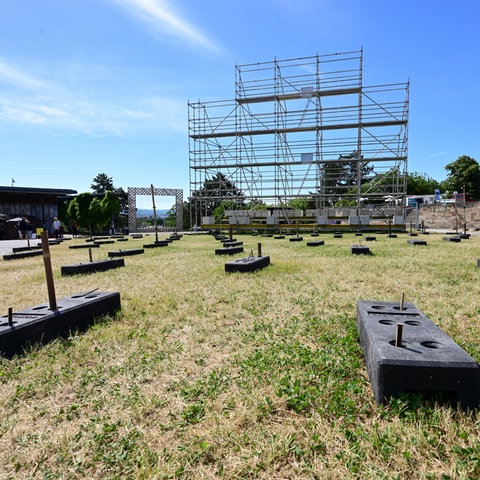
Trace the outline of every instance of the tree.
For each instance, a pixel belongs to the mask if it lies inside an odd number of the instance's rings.
[[[115,193],[111,191],[107,191],[101,201],[101,213],[104,226],[106,222],[110,222],[114,225],[116,225],[116,218],[119,213],[121,208],[120,201],[118,197]]]
[[[357,190],[351,187],[356,187],[360,177],[360,185],[363,185],[369,181],[374,170],[374,166],[370,162],[363,160],[363,155],[359,155],[357,149],[349,154],[344,155],[340,154],[338,160],[324,162],[323,179],[323,184],[321,194],[334,196],[333,202],[344,201],[348,201],[344,197],[348,197],[352,202]]]
[[[108,190],[103,197],[86,192],[79,195],[70,202],[68,209],[68,214],[71,219],[77,221],[80,227],[88,230],[91,237],[95,229],[105,229],[109,224],[120,209],[120,205],[117,196]]]
[[[454,161],[446,165],[445,168],[449,173],[445,181],[445,185],[448,192],[451,194],[456,191],[460,193],[464,190],[469,197],[475,200],[480,200],[480,165],[474,158],[464,155],[459,157]]]
[[[441,190],[441,183],[433,179],[424,173],[415,172],[407,174],[407,195],[421,195],[434,194],[436,189]]]
[[[92,229],[93,219],[91,215],[90,209],[90,205],[92,202],[92,194],[88,192],[80,194],[71,201],[68,207],[67,211],[70,218],[77,221],[80,228],[84,228],[88,229],[90,236],[92,236]]]
[[[112,222],[119,227],[125,227],[128,223],[128,194],[121,188],[114,188],[113,178],[104,173],[99,173],[92,181],[91,188],[94,194],[100,195],[104,195],[108,192],[112,192],[117,198],[119,202],[119,207],[112,218]]]
[[[103,194],[109,191],[114,191],[113,179],[104,173],[100,173],[94,178],[90,187],[94,193],[99,194]]]
[[[183,224],[182,228],[185,230],[189,230],[192,226],[190,223],[190,201],[184,201],[181,207],[183,210]],[[176,228],[176,205],[173,205],[167,214],[165,221],[165,226],[172,228]]]
[[[219,172],[211,178],[205,180],[204,185],[199,189],[193,192],[189,199],[193,222],[196,224],[200,224],[201,217],[206,216],[212,216],[217,208],[221,206],[222,202],[228,201],[232,201],[232,208],[242,208],[245,203],[245,197],[241,190],[223,174]]]

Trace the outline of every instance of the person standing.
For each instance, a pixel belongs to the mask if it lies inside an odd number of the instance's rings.
[[[34,228],[31,222],[27,219],[26,221],[27,225],[26,230],[28,240],[33,238],[33,232]]]
[[[72,233],[73,237],[77,237],[78,233],[78,222],[75,220],[73,220],[72,225]]]
[[[27,226],[28,226],[26,217],[22,217],[22,218],[18,223],[18,227],[19,235],[20,239],[27,239]]]
[[[57,239],[62,237],[62,225],[60,221],[57,217],[54,217],[53,222],[53,230],[54,234]]]

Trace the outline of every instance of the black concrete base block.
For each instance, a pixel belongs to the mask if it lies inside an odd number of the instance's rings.
[[[313,241],[307,242],[307,244],[305,245],[312,247],[320,246],[324,245],[324,241],[323,240],[319,240],[317,241]]]
[[[440,392],[446,394],[450,400],[460,404],[461,408],[478,408],[480,404],[480,366],[476,361],[411,303],[406,302],[402,311],[398,302],[359,301],[357,305],[357,325],[361,344],[364,351],[366,365],[376,402],[382,404],[392,397],[397,397],[402,393],[431,393]],[[398,323],[404,324],[401,346],[396,346],[396,332]]]
[[[50,245],[48,246],[58,245],[62,243],[62,240],[49,240],[48,244]],[[38,242],[37,245],[38,247],[42,247],[42,242]]]
[[[97,236],[95,237],[87,238],[86,237],[85,242],[89,243],[88,242],[92,243],[95,242],[99,242],[105,240],[110,240],[110,237],[102,236]]]
[[[96,240],[92,243],[95,244],[99,245],[114,244],[115,242],[115,240],[110,240],[110,239],[108,240]]]
[[[69,249],[83,249],[96,248],[100,248],[100,244],[96,243],[93,243],[89,244],[83,244],[71,245],[70,244]]]
[[[296,236],[291,238],[288,240],[291,242],[299,242],[303,241],[303,237]]]
[[[230,242],[234,242],[238,240],[235,238],[231,238],[231,239],[227,237],[223,238],[222,239],[221,237],[220,242],[224,244]]]
[[[227,236],[223,235],[215,235],[214,237],[215,239],[220,241],[225,240],[229,240],[229,238]]]
[[[275,239],[285,239],[285,235],[278,235],[273,238]]]
[[[164,247],[168,246],[170,242],[166,241],[159,241],[151,244],[145,244],[144,243],[143,248],[151,248]]]
[[[51,311],[48,304],[40,305],[13,313],[10,326],[7,315],[0,317],[0,353],[4,356],[9,357],[21,353],[29,344],[40,343],[44,344],[58,337],[65,337],[76,331],[84,330],[93,324],[99,317],[109,314],[113,314],[121,309],[120,296],[119,292],[104,292],[95,291],[77,294],[57,300],[57,309]]]
[[[124,237],[120,237],[116,239],[118,243],[119,242],[125,242],[129,240],[129,239]]]
[[[459,236],[445,236],[441,239],[444,241],[457,243],[461,242],[461,237]]]
[[[143,234],[132,234],[131,237],[133,239],[138,239],[143,238]]]
[[[415,246],[420,245],[426,246],[427,245],[427,241],[421,240],[407,240],[408,243]]]
[[[3,255],[3,260],[11,260],[20,259],[37,256],[41,256],[42,254],[42,250],[32,250],[30,251],[26,251],[22,252]]]
[[[374,236],[365,236],[365,241],[376,241],[376,237]]]
[[[264,268],[270,264],[270,256],[262,256],[260,257],[253,257],[243,258],[232,261],[225,264],[225,271],[230,273],[235,272],[250,272],[254,271],[258,269]]]
[[[390,238],[397,238],[397,235],[395,234],[388,234],[387,237]]]
[[[118,258],[114,259],[102,260],[92,262],[75,264],[61,266],[61,274],[65,276],[68,275],[72,275],[90,273],[104,271],[125,266],[124,265],[124,258]]]
[[[333,237],[336,238],[343,238],[343,234],[341,233],[334,233]]]
[[[470,237],[471,235],[467,233],[464,233],[459,235],[461,239],[470,239]]]
[[[363,236],[363,233],[359,232],[357,232],[356,231],[355,236]]]
[[[183,237],[179,235],[171,235],[170,234],[169,239],[173,241],[177,241],[181,239]]]
[[[41,246],[26,246],[24,247],[14,247],[12,248],[12,252],[15,253],[31,251],[38,250],[42,248]]]
[[[311,237],[318,237],[319,235],[319,233],[313,233],[312,232]]]
[[[261,237],[268,238],[274,237],[273,236],[273,234],[262,234]]]
[[[478,259],[477,260],[477,267],[480,268],[480,258]]]
[[[245,250],[243,246],[236,246],[234,247],[223,247],[215,250],[215,254],[218,255],[230,255],[234,254],[241,253]]]
[[[142,254],[144,253],[144,249],[138,248],[140,249],[131,249],[115,251],[108,252],[108,256],[111,258],[116,257],[130,256]]]
[[[407,235],[414,237],[412,236],[416,236],[419,234],[412,232]]]
[[[371,253],[369,247],[365,245],[351,245],[351,253],[357,255],[365,254],[369,254]]]
[[[224,243],[223,241],[223,246],[226,247],[236,247],[244,245],[242,241],[225,241]]]

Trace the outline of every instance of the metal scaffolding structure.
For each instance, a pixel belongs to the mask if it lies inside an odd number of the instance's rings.
[[[341,206],[359,209],[376,209],[399,204],[406,194],[408,109],[409,105],[409,83],[363,86],[363,53],[356,51],[236,66],[235,100],[189,103],[190,186],[192,203],[192,224],[211,223],[212,207],[228,199],[235,209],[273,208],[286,211],[294,200],[302,199],[316,212]],[[219,177],[230,191],[226,194],[218,184]],[[216,188],[208,188],[211,179]]]

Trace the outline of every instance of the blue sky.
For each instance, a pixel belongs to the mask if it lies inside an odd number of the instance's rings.
[[[234,99],[235,64],[244,64],[364,49],[363,85],[410,82],[409,149],[409,171],[422,172],[440,181],[446,177],[445,165],[464,154],[480,160],[480,36],[478,32],[479,0],[406,0],[402,1],[368,0],[5,0],[0,2],[0,185],[10,185],[15,178],[15,186],[75,189],[80,192],[89,191],[92,180],[99,172],[111,176],[116,187],[184,188],[184,198],[189,195],[188,101]],[[172,199],[164,198],[157,207],[171,207]]]

